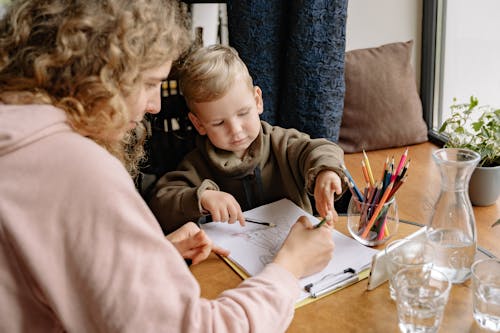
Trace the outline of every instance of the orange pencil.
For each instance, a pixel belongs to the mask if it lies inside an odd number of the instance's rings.
[[[387,187],[375,210],[375,211],[371,217],[364,231],[361,236],[362,238],[366,239],[367,236],[377,217],[381,210],[382,210],[383,206],[388,198],[391,191],[394,183],[391,182]]]

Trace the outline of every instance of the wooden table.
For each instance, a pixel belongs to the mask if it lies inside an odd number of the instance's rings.
[[[286,332],[398,332],[396,306],[390,298],[387,282],[372,291],[366,291],[367,279],[296,310],[294,319]],[[440,174],[432,159],[431,154],[437,148],[429,142],[409,147],[410,164],[408,182],[401,187],[396,196],[399,207],[399,216],[402,221],[410,221],[425,225],[431,217],[433,206],[439,194],[440,188]],[[482,332],[472,317],[472,303],[471,284],[470,279],[462,284],[453,285],[440,330],[440,332],[467,332],[471,333]],[[211,255],[206,261],[190,268],[200,283],[202,296],[208,298],[215,298],[224,290],[236,287],[241,281],[240,277],[215,255]],[[500,217],[500,198],[494,205],[486,207],[474,207],[478,236],[478,246],[500,258],[500,226],[491,229],[491,224]],[[375,175],[380,173],[386,156],[394,156],[398,161],[405,148],[367,152]],[[346,165],[358,184],[363,184],[360,165],[362,154],[349,154],[345,156]],[[417,230],[418,227],[410,224],[400,223],[396,238],[401,238]],[[341,217],[335,228],[348,235],[345,218]]]

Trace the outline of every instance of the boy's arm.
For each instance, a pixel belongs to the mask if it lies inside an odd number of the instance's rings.
[[[324,138],[312,139],[306,134],[293,129],[284,129],[280,134],[278,128],[278,132],[273,134],[281,136],[280,140],[274,140],[275,150],[279,150],[285,153],[288,164],[296,175],[294,176],[304,179],[305,184],[305,188],[309,194],[313,195],[315,182],[317,175],[324,170],[329,170],[333,171],[339,175],[340,179],[343,179],[343,172],[341,166],[343,162],[344,151],[338,145]],[[347,189],[347,185],[342,181],[342,194]],[[337,199],[341,195],[335,195]],[[276,126],[273,131],[276,132]]]
[[[167,233],[177,229],[188,221],[192,221],[196,222],[198,218],[204,215],[199,200],[202,192],[206,190],[220,190],[216,183],[201,176],[199,172],[189,160],[185,160],[179,166],[178,170],[172,171],[167,173],[158,180],[149,203],[151,209],[161,225],[164,232]]]
[[[341,166],[343,163],[343,151],[338,145],[325,139],[311,139],[306,136],[301,139],[291,140],[288,149],[289,156],[292,160],[297,160],[299,172],[302,172],[303,179],[305,180],[305,189],[309,194],[314,196],[316,209],[321,216],[332,215],[334,222],[338,219],[334,206],[334,201],[340,198],[347,188],[347,184],[343,181],[343,172]]]
[[[328,170],[335,172],[341,180],[343,179],[344,174],[341,165],[344,165],[343,151],[338,145],[326,139],[309,139],[301,144],[306,149],[298,150],[304,152],[297,157],[302,167],[306,188],[309,194],[314,194],[314,191],[316,179],[319,173],[323,171]],[[342,181],[342,192],[343,194],[347,188],[347,184]],[[295,150],[294,146],[298,144],[298,142],[291,145],[290,148],[293,152]],[[340,197],[341,195],[336,195],[336,199]]]

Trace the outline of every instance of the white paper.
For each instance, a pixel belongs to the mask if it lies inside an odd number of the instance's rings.
[[[319,223],[318,219],[303,210],[288,199],[284,199],[244,212],[245,217],[257,219],[261,221],[276,223],[276,227],[271,227],[249,223],[243,228],[237,223],[233,224],[214,222],[202,225],[202,228],[216,244],[231,251],[229,258],[239,266],[245,270],[248,275],[253,276],[263,270],[264,266],[272,261],[292,226],[300,216],[304,215],[308,217],[313,224]],[[325,269],[320,272],[301,279],[299,284],[303,287],[310,283],[317,282],[324,277],[323,281],[332,275],[343,271],[347,268],[353,268],[357,272],[370,265],[372,257],[378,250],[367,247],[335,230],[332,230],[332,237],[335,243],[334,256]],[[303,290],[298,301],[309,297],[309,293]]]

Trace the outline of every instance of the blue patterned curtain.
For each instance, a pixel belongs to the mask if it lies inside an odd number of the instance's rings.
[[[293,127],[309,134],[314,138],[324,137],[337,143],[342,116],[344,93],[345,89],[344,77],[345,30],[347,11],[347,0],[261,0],[243,1],[227,0],[229,39],[230,45],[236,48],[247,65],[256,85],[262,88],[264,100],[264,112],[261,118],[272,124],[287,127]]]

